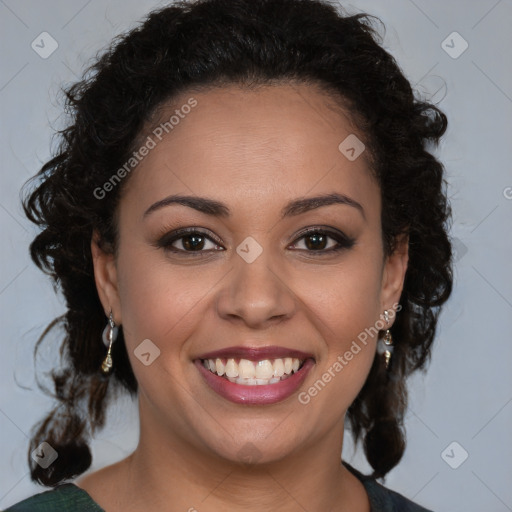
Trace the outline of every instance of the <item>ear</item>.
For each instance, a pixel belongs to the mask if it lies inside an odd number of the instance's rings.
[[[112,311],[114,322],[119,325],[122,323],[121,316],[120,300],[118,290],[117,271],[114,253],[105,250],[100,242],[101,238],[98,232],[94,230],[91,240],[91,249],[94,271],[95,282],[99,297],[105,311],[107,318],[111,309]]]
[[[408,263],[409,253],[408,249],[409,245],[409,239],[408,235],[402,235],[397,237],[395,250],[386,259],[384,265],[381,289],[381,310],[392,309],[393,305],[399,302],[403,287]]]

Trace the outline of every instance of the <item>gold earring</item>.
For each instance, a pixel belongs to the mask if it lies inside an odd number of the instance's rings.
[[[101,369],[104,374],[109,374],[112,368],[113,364],[111,353],[112,345],[117,338],[118,330],[113,319],[112,310],[110,310],[109,319],[107,325],[104,330],[102,336],[103,341],[105,345],[108,345],[108,349],[107,354],[101,365]]]
[[[387,329],[384,336],[383,341],[386,347],[384,354],[386,369],[388,369],[393,349],[393,343],[392,336],[389,329]]]
[[[393,341],[392,336],[389,329],[387,329],[382,340],[385,346],[384,349],[384,358],[386,369],[388,369],[393,350]],[[386,309],[383,314],[387,325],[389,325],[389,313]]]

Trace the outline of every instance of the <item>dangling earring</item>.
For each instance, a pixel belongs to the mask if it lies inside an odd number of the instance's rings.
[[[101,369],[104,374],[109,374],[111,370],[113,365],[111,353],[112,345],[116,339],[118,334],[118,329],[115,324],[113,320],[112,309],[109,315],[108,323],[103,332],[102,337],[104,344],[108,347],[108,351],[106,356],[101,366]]]
[[[384,345],[383,349],[384,353],[384,358],[386,369],[388,369],[393,350],[393,341],[392,336],[389,329],[387,329],[382,340]],[[387,325],[389,325],[389,313],[386,309],[383,314]]]

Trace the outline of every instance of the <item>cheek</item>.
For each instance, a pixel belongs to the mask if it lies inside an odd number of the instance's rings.
[[[126,245],[120,250],[118,261],[119,288],[122,312],[123,326],[127,348],[130,353],[145,339],[150,339],[159,349],[166,367],[178,371],[181,359],[186,356],[183,350],[187,345],[187,339],[194,328],[198,328],[198,318],[204,321],[204,316],[198,313],[208,299],[208,291],[213,289],[217,280],[216,275],[196,267],[180,268],[163,259],[156,249]]]
[[[381,269],[378,258],[371,258],[361,253],[356,257],[347,258],[343,265],[337,265],[326,272],[325,269],[312,279],[302,279],[302,296],[314,322],[324,341],[324,350],[316,364],[313,387],[306,391],[303,404],[310,400],[316,402],[317,406],[328,409],[331,402],[331,411],[327,414],[335,416],[341,410],[346,410],[355,398],[365,381],[374,360],[378,329],[375,324],[379,320]],[[334,396],[336,401],[336,407],[332,407]]]
[[[357,337],[359,333],[375,324],[379,317],[381,274],[381,268],[377,259],[368,256],[360,252],[345,259],[342,263],[303,275],[297,274],[296,281],[301,287],[300,294],[319,326],[323,325],[326,338],[330,340],[329,348],[334,350],[342,349],[346,342]]]
[[[176,267],[156,256],[157,252],[150,249],[125,246],[124,251],[120,250],[118,261],[119,288],[122,312],[123,331],[128,354],[140,391],[145,397],[144,404],[153,403],[152,411],[158,410],[166,417],[165,421],[180,425],[184,436],[192,419],[183,412],[194,411],[194,403],[190,403],[190,393],[182,393],[191,365],[188,348],[193,336],[194,331],[201,329],[201,323],[205,321],[204,306],[208,300],[208,291],[213,290],[218,279],[211,272],[207,273],[191,267],[185,269]],[[157,356],[148,366],[136,355],[143,353],[141,349],[143,341],[149,339],[157,348]],[[149,345],[150,357],[153,357],[153,345]]]

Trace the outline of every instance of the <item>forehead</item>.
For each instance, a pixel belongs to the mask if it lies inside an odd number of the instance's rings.
[[[310,85],[280,84],[249,89],[234,85],[215,89],[190,91],[161,106],[156,118],[139,139],[142,144],[150,139],[152,147],[130,176],[127,194],[142,207],[160,199],[166,194],[181,193],[216,196],[231,203],[248,200],[271,201],[312,194],[336,191],[356,197],[359,202],[375,201],[378,187],[372,176],[366,150],[362,150],[364,137],[353,124],[349,111],[318,88]]]

